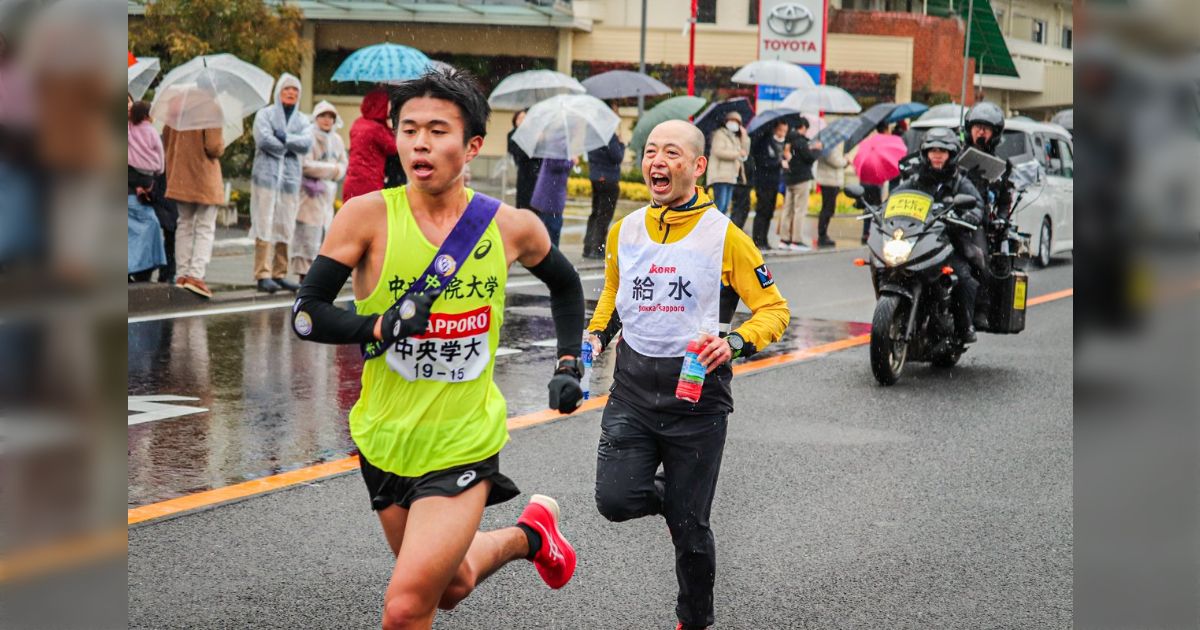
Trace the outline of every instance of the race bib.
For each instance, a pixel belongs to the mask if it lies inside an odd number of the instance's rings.
[[[923,193],[915,192],[901,192],[892,195],[889,199],[884,214],[884,219],[899,217],[911,218],[921,222],[925,222],[933,201],[932,197]]]
[[[454,314],[444,313],[433,313],[430,318],[428,331],[421,335],[397,340],[386,354],[388,367],[409,381],[426,380],[448,382],[470,381],[479,377],[490,362],[489,335],[492,318],[491,306],[484,306],[472,311]]]

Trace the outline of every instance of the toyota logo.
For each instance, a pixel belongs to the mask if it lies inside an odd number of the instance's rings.
[[[767,20],[768,27],[776,34],[785,37],[797,37],[805,35],[813,28],[815,21],[814,16],[808,8],[800,4],[794,3],[786,3],[775,6],[771,11]]]

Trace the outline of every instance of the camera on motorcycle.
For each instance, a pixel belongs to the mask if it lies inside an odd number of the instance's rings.
[[[860,185],[856,184],[852,184],[845,187],[843,191],[844,194],[851,199],[857,201],[861,199],[865,192],[864,188]]]
[[[960,209],[967,209],[974,208],[977,204],[977,199],[973,195],[965,194],[958,194],[953,197],[950,204],[953,208]]]

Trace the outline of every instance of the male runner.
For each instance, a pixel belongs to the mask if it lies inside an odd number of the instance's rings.
[[[498,470],[499,452],[507,441],[506,404],[492,377],[502,318],[508,267],[517,260],[549,287],[560,361],[550,384],[550,405],[565,413],[575,410],[582,396],[578,360],[584,308],[580,279],[566,258],[552,244],[537,216],[502,204],[461,263],[437,253],[453,229],[479,195],[463,185],[464,166],[480,152],[490,110],[473,77],[459,70],[434,71],[392,89],[393,117],[398,152],[410,184],[353,198],[338,214],[295,302],[293,328],[302,339],[327,343],[383,344],[385,355],[365,360],[360,397],[349,415],[350,431],[360,452],[363,476],[396,562],[385,597],[384,629],[430,628],[437,608],[451,609],[496,569],[518,558],[530,558],[549,587],[561,588],[572,576],[576,563],[575,552],[558,530],[558,506],[552,498],[535,494],[514,527],[487,532],[478,531],[484,508],[518,496],[516,485]],[[352,270],[357,315],[331,304]],[[443,293],[407,293],[420,282]]]
[[[752,239],[723,215],[695,183],[706,170],[703,135],[692,123],[669,120],[650,131],[641,167],[653,202],[616,223],[608,235],[604,288],[589,328],[593,347],[600,353],[621,330],[612,392],[602,418],[595,491],[598,511],[614,523],[650,515],[664,515],[674,543],[679,590],[676,611],[680,629],[706,628],[714,622],[715,539],[708,523],[724,446],[728,414],[733,411],[730,359],[751,355],[782,337],[791,313]],[[686,348],[701,332],[707,345],[698,358],[709,370],[697,404],[676,399],[674,393]],[[726,330],[740,297],[752,311],[751,318],[723,339],[715,333]]]

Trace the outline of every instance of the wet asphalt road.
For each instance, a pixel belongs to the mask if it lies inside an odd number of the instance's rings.
[[[1067,299],[1031,308],[1026,332],[1005,339],[986,335],[950,373],[913,365],[899,385],[885,390],[872,383],[863,347],[738,378],[726,454],[712,519],[719,546],[717,618],[723,628],[989,628],[1068,627],[1071,617],[1071,535],[1072,301]],[[356,472],[129,531],[129,606],[131,627],[376,628],[391,560]],[[160,394],[150,375],[168,365],[175,381],[205,382],[191,403],[211,411],[130,427],[130,499],[169,495],[192,486],[221,485],[229,474],[256,475],[312,456],[331,457],[346,445],[343,408],[354,401],[354,354],[285,340],[266,312],[228,323],[175,320],[168,335],[158,329],[158,350],[130,327],[130,393]],[[504,568],[455,611],[439,617],[438,628],[673,628],[674,582],[670,542],[661,519],[606,523],[593,508],[594,457],[600,413],[596,411],[514,433],[502,465],[526,493],[551,493],[564,506],[563,528],[581,554],[576,579],[561,592],[548,592],[525,562]],[[873,308],[868,279],[841,253],[771,264],[798,317],[866,322]],[[512,342],[527,348],[497,373],[518,383],[542,373],[536,384],[502,386],[515,413],[538,407],[545,370],[551,351],[530,345],[534,333]],[[1071,287],[1071,266],[1062,264],[1031,274],[1031,296]],[[793,332],[800,340],[850,335],[854,326],[797,322]],[[487,511],[485,528],[511,525],[527,496]],[[205,342],[211,357],[205,367],[176,356],[178,347],[196,349]],[[264,357],[294,369],[273,376]],[[532,301],[525,308],[534,327],[540,307]],[[324,370],[300,370],[303,357]]]

